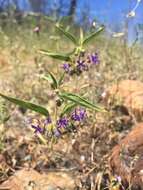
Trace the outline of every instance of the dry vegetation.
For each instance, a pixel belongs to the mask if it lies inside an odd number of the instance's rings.
[[[109,113],[96,113],[90,118],[85,127],[78,129],[76,133],[72,133],[61,138],[51,149],[42,145],[33,134],[25,122],[26,118],[34,114],[24,109],[18,108],[2,100],[3,109],[0,113],[1,122],[0,127],[0,183],[8,179],[9,181],[0,186],[0,189],[22,190],[24,189],[28,190],[33,189],[40,190],[71,189],[98,189],[103,189],[116,190],[123,189],[123,187],[118,187],[119,183],[113,187],[114,178],[110,172],[108,160],[111,154],[111,149],[121,141],[136,123],[142,121],[142,110],[139,111],[140,115],[136,118],[137,108],[135,110],[129,105],[129,101],[125,103],[124,99],[129,98],[133,93],[129,91],[132,85],[125,81],[120,87],[120,81],[127,80],[141,81],[132,86],[135,93],[142,91],[142,87],[143,77],[143,48],[136,44],[130,47],[124,45],[124,39],[108,39],[105,35],[97,37],[88,49],[90,51],[98,50],[100,57],[100,65],[96,68],[90,71],[72,79],[66,83],[65,88],[72,92],[76,92],[81,94],[87,92],[86,95],[92,102],[97,102],[106,107]],[[46,27],[43,23],[40,36],[33,33],[33,26],[29,28],[14,25],[12,29],[10,26],[0,30],[0,90],[5,94],[17,97],[47,106],[49,110],[52,109],[52,97],[49,84],[45,81],[39,78],[39,74],[44,73],[49,69],[53,72],[58,75],[61,63],[50,58],[41,55],[37,53],[37,49],[54,49],[64,51],[70,51],[72,47],[62,36],[58,37],[54,29],[50,23],[48,26],[48,31],[46,31]],[[142,92],[140,98],[136,99],[141,103],[143,99]],[[7,122],[2,121],[9,115],[11,116]],[[24,169],[30,167],[30,172]],[[45,174],[40,174],[33,170],[40,172]],[[19,177],[11,177],[9,177],[15,175]],[[103,99],[104,93],[106,95]]]

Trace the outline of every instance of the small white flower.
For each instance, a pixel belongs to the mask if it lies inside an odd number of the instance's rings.
[[[140,170],[139,173],[141,175],[143,175],[143,170]]]
[[[72,139],[71,144],[74,145],[76,141],[75,139]]]
[[[117,176],[116,178],[119,183],[121,183],[122,180],[120,176]]]
[[[105,98],[107,95],[106,91],[105,93],[104,91],[101,95],[102,98]]]
[[[135,11],[132,11],[127,14],[127,18],[134,17],[135,17],[136,14]]]
[[[113,35],[112,36],[116,38],[119,37],[121,37],[125,35],[125,33],[121,32],[117,33],[113,33]]]
[[[85,161],[85,157],[86,156],[82,155],[80,157],[81,162],[84,162]]]
[[[39,32],[40,30],[39,26],[38,26],[34,28],[33,31],[34,32]]]
[[[92,24],[93,28],[94,27],[96,26],[96,22],[94,21]]]

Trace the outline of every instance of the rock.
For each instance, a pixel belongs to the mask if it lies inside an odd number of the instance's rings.
[[[131,184],[133,189],[143,189],[143,123],[138,123],[127,136],[122,140],[121,140],[120,144],[114,147],[112,151],[112,153],[109,160],[110,168],[113,175],[116,175],[121,177],[124,185],[125,185],[126,188],[130,182]]]
[[[126,98],[124,103],[126,107],[127,107],[132,110],[132,112],[136,118],[138,122],[139,121],[143,120],[142,119],[143,113],[143,89],[142,91],[138,91],[133,93],[128,97]]]
[[[62,172],[50,172],[47,174],[41,174],[36,171],[32,169],[23,169],[21,170],[16,172],[14,176],[11,177],[1,185],[0,186],[0,190],[2,189],[4,190],[8,189],[13,190],[57,190],[58,188],[61,189],[74,190],[75,188],[75,182],[73,178],[70,174]]]
[[[121,81],[118,83],[112,86],[108,89],[109,96],[113,96],[115,95],[122,98],[125,98],[131,95],[131,94],[135,92],[142,91],[143,89],[143,83],[139,81],[131,80],[125,80]]]
[[[116,103],[120,105],[123,105],[134,114],[138,122],[142,120],[143,112],[143,83],[139,81],[131,80],[123,80],[117,84],[112,86],[108,89],[105,97],[104,98],[105,102],[109,104],[111,102],[114,100],[116,100]]]

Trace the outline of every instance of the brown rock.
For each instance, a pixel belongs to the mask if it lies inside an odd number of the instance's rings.
[[[122,97],[120,98],[125,98],[129,96],[133,93],[138,91],[142,91],[143,89],[143,83],[139,81],[131,80],[123,80],[109,88],[108,91],[110,96],[112,96],[116,95]]]
[[[135,116],[138,121],[140,121],[142,119],[143,113],[143,89],[142,91],[138,91],[133,93],[128,97],[126,98],[124,103],[126,107],[127,107],[132,110],[132,112]]]
[[[131,80],[125,80],[118,83],[119,84],[114,85],[108,89],[107,94],[106,98],[105,96],[105,101],[109,103],[116,99],[117,103],[117,104],[121,104],[127,107],[136,117],[139,122],[142,118],[143,114],[143,83],[139,81]]]
[[[17,171],[14,176],[10,177],[8,181],[5,181],[1,186],[0,184],[0,189],[6,190],[57,190],[58,188],[60,189],[71,190],[75,189],[75,185],[74,180],[69,174],[61,172],[50,172],[47,174],[41,174],[36,171],[32,169],[22,169],[24,170]]]
[[[109,161],[111,172],[115,175],[117,175],[121,177],[124,185],[127,186],[130,182],[134,190],[135,189],[143,189],[143,123],[139,123],[141,124],[137,124],[127,136],[122,140],[121,140],[120,144],[114,147],[112,151],[112,154]]]

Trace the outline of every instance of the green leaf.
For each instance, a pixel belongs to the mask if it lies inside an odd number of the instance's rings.
[[[58,30],[59,31],[63,34],[65,35],[63,36],[65,36],[70,40],[76,45],[78,45],[78,42],[76,38],[69,32],[65,31],[62,27],[59,26],[59,24],[57,24],[56,27]]]
[[[65,76],[65,71],[61,76],[59,80],[58,81],[58,86],[60,86],[61,85],[63,81]]]
[[[89,36],[85,37],[85,38],[82,43],[83,46],[90,42],[93,38],[100,34],[104,29],[104,27],[100,27],[98,30],[90,34]]]
[[[29,109],[36,112],[41,114],[45,116],[48,116],[49,114],[48,110],[47,109],[43,107],[29,102],[21,100],[16,98],[11,98],[13,97],[6,96],[0,93],[0,96],[9,101],[12,103],[13,103],[26,109]]]
[[[92,103],[80,96],[75,94],[69,93],[60,93],[59,96],[64,99],[69,100],[77,104],[87,108],[102,112],[105,112],[105,109],[99,106]]]
[[[82,46],[83,40],[83,30],[84,29],[80,28],[80,37],[79,42],[80,46]]]
[[[43,50],[39,50],[38,52],[44,55],[47,55],[55,59],[61,60],[64,61],[71,61],[70,55],[68,54],[54,53],[49,51]]]
[[[10,117],[9,112],[9,111],[5,103],[5,99],[4,101],[0,96],[0,124],[3,123],[4,123],[9,120]]]
[[[76,51],[77,48],[75,48],[70,52],[66,54],[69,56],[73,55]]]
[[[67,27],[68,23],[71,27],[71,23],[68,22],[71,21],[72,17],[72,15],[67,15],[69,16],[63,16],[58,20],[57,24],[64,25],[65,26],[66,25]]]
[[[51,83],[52,83],[54,89],[57,89],[58,87],[58,83],[55,77],[52,72],[48,71],[48,74],[41,77],[46,80],[47,80]]]
[[[72,102],[68,103],[70,104],[65,105],[65,107],[63,109],[61,113],[61,117],[64,115],[69,113],[69,111],[70,113],[72,109],[77,106],[77,104]]]

